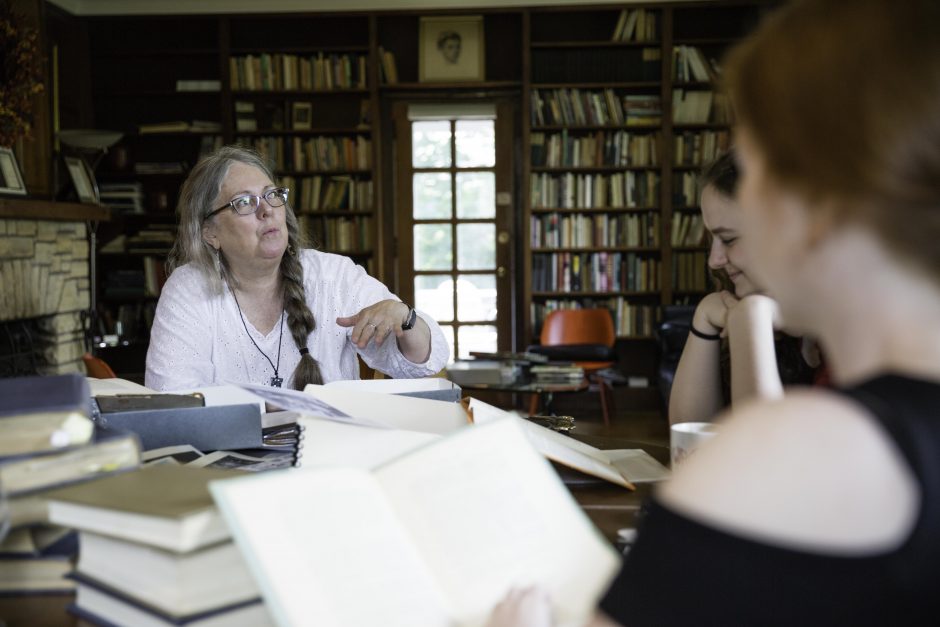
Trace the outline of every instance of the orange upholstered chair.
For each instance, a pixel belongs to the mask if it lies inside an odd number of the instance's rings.
[[[109,365],[103,360],[88,353],[85,353],[82,358],[85,365],[88,376],[99,379],[116,378],[116,375]]]
[[[582,367],[591,383],[597,386],[600,396],[603,417],[605,425],[609,426],[612,406],[612,390],[609,383],[603,378],[595,376],[597,372],[616,365],[614,347],[616,335],[610,311],[604,308],[587,309],[559,310],[549,313],[543,324],[540,337],[540,345],[529,347],[528,350],[548,356],[552,360],[573,362]],[[532,413],[536,412],[539,398],[534,397]]]

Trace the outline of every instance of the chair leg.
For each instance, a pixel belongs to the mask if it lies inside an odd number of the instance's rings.
[[[610,412],[612,408],[613,401],[612,396],[612,391],[609,385],[602,378],[598,378],[599,391],[603,418],[605,427],[610,428]]]
[[[540,402],[540,393],[536,392],[531,394],[530,398],[529,411],[529,415],[532,416],[538,415],[538,413]]]

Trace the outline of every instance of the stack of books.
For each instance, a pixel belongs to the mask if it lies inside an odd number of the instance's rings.
[[[104,625],[272,625],[255,582],[210,495],[207,483],[239,475],[236,471],[161,464],[53,493],[49,506],[50,518],[58,524],[79,529],[79,558],[71,576],[76,586],[76,600],[69,610],[84,619]]]
[[[539,383],[578,384],[584,380],[584,372],[582,367],[572,364],[547,364],[543,365],[535,365],[530,368],[530,373],[533,377],[534,381]]]
[[[74,588],[74,583],[66,577],[72,567],[72,560],[77,552],[77,541],[76,534],[67,528],[45,525],[33,525],[12,529],[0,545],[0,595],[70,593]]]
[[[116,211],[122,213],[139,214],[144,213],[143,197],[143,187],[141,182],[132,182],[128,183],[102,183],[99,187],[99,193],[101,202]]]
[[[140,463],[140,447],[136,436],[97,428],[91,419],[91,397],[85,378],[77,374],[59,376],[0,379],[0,483],[7,498],[5,516],[0,521],[0,526],[9,524],[11,531],[0,547],[0,593],[62,592],[74,586],[62,577],[71,567],[69,560],[74,555],[75,543],[66,530],[48,526],[47,500],[50,492],[67,484],[82,483],[138,467]]]

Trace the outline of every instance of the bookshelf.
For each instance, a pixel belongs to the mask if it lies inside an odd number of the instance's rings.
[[[620,340],[629,343],[648,341],[662,305],[696,302],[708,287],[695,177],[700,167],[730,142],[728,117],[714,87],[713,61],[751,29],[774,3],[760,0],[724,0],[720,2],[491,8],[458,12],[484,15],[485,80],[472,83],[421,83],[418,79],[420,18],[429,12],[412,10],[360,12],[85,17],[94,127],[123,131],[126,137],[97,168],[98,179],[139,204],[101,228],[101,247],[124,235],[125,243],[102,255],[99,302],[116,317],[121,306],[141,308],[143,317],[155,301],[153,269],[165,258],[165,249],[129,247],[126,242],[160,238],[153,231],[172,233],[175,204],[182,179],[201,153],[220,143],[237,141],[255,146],[275,160],[277,177],[292,190],[293,203],[304,226],[322,249],[349,255],[376,276],[389,282],[395,263],[391,105],[402,100],[435,100],[513,97],[519,102],[518,169],[515,185],[514,311],[517,349],[536,339],[541,318],[553,308],[602,305],[613,311]],[[143,285],[140,295],[107,289],[108,270],[128,270],[126,278]],[[381,59],[394,60],[396,80],[391,82]]]
[[[374,274],[375,268],[377,191],[372,167],[377,161],[373,127],[377,76],[370,42],[371,18],[365,14],[344,15],[231,17],[227,24],[229,42],[224,83],[228,87],[233,141],[253,147],[276,164],[276,177],[292,191],[292,204],[303,229],[320,250],[348,255]]]
[[[319,249],[348,255],[373,274],[381,275],[381,243],[379,221],[378,131],[373,127],[378,105],[378,72],[373,61],[375,16],[362,13],[112,17],[91,17],[81,20],[87,31],[94,126],[122,131],[125,137],[98,168],[98,178],[115,219],[100,229],[99,305],[105,341],[134,353],[129,369],[141,375],[153,314],[164,277],[163,265],[175,234],[175,208],[182,181],[201,155],[225,143],[236,142],[256,148],[272,162],[278,182],[292,189],[292,202],[302,227]],[[124,361],[109,348],[109,360]]]
[[[701,167],[730,144],[730,108],[715,86],[719,70],[714,61],[754,26],[770,3],[730,2],[710,5],[671,4],[615,5],[533,8],[528,12],[524,54],[523,111],[524,300],[530,307],[521,335],[534,342],[547,312],[559,308],[606,306],[611,310],[620,341],[651,339],[661,305],[694,303],[709,290],[706,237],[698,206],[697,174]]]

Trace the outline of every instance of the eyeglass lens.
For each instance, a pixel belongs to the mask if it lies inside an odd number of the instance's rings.
[[[231,205],[237,213],[244,215],[256,212],[259,206],[262,198],[272,207],[278,207],[283,205],[287,202],[289,189],[285,188],[277,188],[268,191],[261,195],[247,195],[241,196],[231,201]]]

